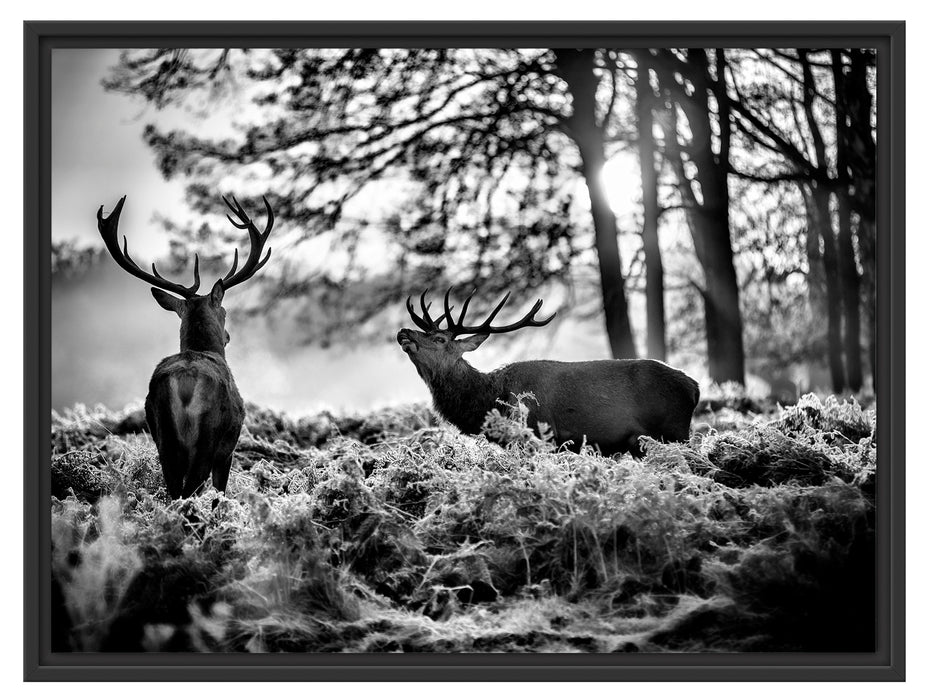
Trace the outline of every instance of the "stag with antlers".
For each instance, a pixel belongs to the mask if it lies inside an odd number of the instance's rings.
[[[527,402],[529,424],[539,433],[539,423],[547,423],[558,443],[577,451],[585,444],[596,446],[605,454],[627,452],[641,457],[640,436],[669,441],[688,440],[691,417],[699,398],[698,384],[686,374],[659,361],[634,359],[569,362],[542,360],[515,362],[488,373],[480,372],[463,359],[463,354],[479,347],[490,335],[506,333],[529,327],[541,327],[553,320],[555,314],[541,320],[535,317],[544,302],[539,299],[525,316],[513,323],[496,326],[491,324],[508,300],[508,292],[481,324],[469,326],[464,322],[472,294],[465,301],[456,320],[450,302],[451,289],[446,291],[442,316],[431,318],[425,292],[420,297],[421,316],[416,313],[410,298],[406,301],[409,314],[420,330],[402,329],[396,337],[430,390],[437,412],[465,433],[479,434],[488,412],[522,394],[532,392],[534,399]]]
[[[187,287],[164,278],[152,264],[152,274],[141,269],[129,255],[125,235],[122,250],[118,243],[118,222],[126,196],[119,200],[110,217],[104,217],[102,205],[97,213],[98,228],[108,251],[118,265],[135,277],[153,285],[152,294],[159,305],[181,318],[180,352],[165,358],[157,366],[151,378],[145,404],[147,424],[156,444],[168,492],[172,498],[187,498],[200,490],[209,475],[217,491],[225,491],[230,473],[233,452],[238,441],[244,418],[244,405],[225,357],[225,347],[231,338],[225,328],[226,312],[222,305],[225,292],[234,286],[248,280],[269,261],[271,250],[262,257],[265,244],[274,224],[274,214],[267,200],[263,197],[267,215],[265,230],[259,231],[235,197],[222,199],[235,217],[226,215],[234,227],[249,231],[250,254],[240,269],[237,249],[229,272],[215,283],[208,295],[196,295],[200,285],[199,260],[195,254],[193,284]]]

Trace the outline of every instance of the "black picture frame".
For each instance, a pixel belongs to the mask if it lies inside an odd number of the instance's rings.
[[[896,681],[905,679],[905,450],[904,446],[905,276],[905,103],[905,22],[179,22],[24,22],[24,313],[24,459],[24,680],[352,680],[539,681],[692,680]],[[791,46],[796,47],[868,46],[877,49],[877,218],[880,229],[893,233],[877,240],[877,540],[877,647],[873,654],[368,654],[213,655],[193,654],[53,654],[50,650],[50,522],[48,506],[50,490],[51,280],[51,51],[60,48],[132,48],[185,44],[203,47],[250,46],[492,47],[506,45],[575,47],[603,45],[709,47]]]

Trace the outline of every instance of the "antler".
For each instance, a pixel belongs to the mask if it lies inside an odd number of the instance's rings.
[[[528,313],[518,321],[506,325],[493,327],[491,323],[504,306],[509,298],[510,292],[505,295],[482,323],[476,326],[466,326],[464,322],[469,304],[475,293],[470,294],[464,302],[460,311],[458,320],[453,320],[453,310],[448,299],[453,288],[449,288],[444,297],[444,314],[436,320],[431,319],[428,312],[429,304],[425,303],[425,291],[421,296],[421,307],[423,311],[423,317],[418,317],[414,311],[410,296],[407,301],[407,308],[414,322],[423,330],[427,332],[439,330],[439,321],[446,319],[446,330],[451,332],[453,336],[469,334],[493,334],[504,333],[527,327],[538,327],[545,326],[555,318],[556,313],[545,319],[535,319],[535,315],[541,308],[543,304],[543,299],[537,300]]]
[[[476,326],[468,326],[464,324],[464,320],[468,305],[475,293],[470,294],[463,304],[458,320],[454,321],[452,317],[452,308],[449,304],[450,287],[444,298],[444,317],[447,322],[447,330],[451,331],[454,336],[466,334],[495,334],[504,333],[527,327],[543,327],[555,318],[556,313],[545,319],[534,319],[535,314],[541,309],[544,300],[538,299],[527,314],[519,320],[513,323],[501,326],[493,327],[491,323],[509,299],[510,293],[508,291],[483,322]]]
[[[123,237],[123,247],[121,251],[118,242],[118,229],[119,219],[126,196],[124,195],[118,202],[110,216],[104,218],[102,204],[97,211],[98,229],[107,249],[117,264],[132,275],[162,290],[176,294],[186,299],[194,297],[200,285],[199,266],[199,260],[196,254],[194,264],[194,283],[189,288],[167,280],[159,274],[153,262],[151,274],[141,269],[128,254],[126,236]]]
[[[426,291],[424,291],[420,297],[420,301],[423,317],[418,317],[414,310],[410,295],[407,300],[406,305],[410,315],[415,324],[425,332],[430,332],[439,330],[438,323],[440,319],[433,320],[429,314],[429,307],[433,304],[425,302]]]
[[[224,195],[223,200],[240,221],[236,221],[227,213],[227,218],[234,227],[248,230],[250,239],[250,251],[249,256],[241,269],[237,273],[238,261],[238,247],[235,251],[232,267],[222,280],[223,287],[226,290],[249,279],[268,262],[271,254],[270,248],[263,260],[259,261],[265,244],[274,224],[275,218],[271,206],[263,195],[263,200],[267,214],[267,222],[264,231],[260,232],[246,213],[235,197],[231,195],[232,203]]]

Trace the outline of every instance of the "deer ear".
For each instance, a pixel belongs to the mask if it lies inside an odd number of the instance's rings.
[[[158,288],[152,288],[151,291],[155,299],[160,306],[166,310],[175,312],[180,317],[182,316],[184,301]]]
[[[478,348],[489,336],[489,334],[478,334],[469,337],[462,340],[458,341],[464,352],[472,351]]]
[[[210,295],[212,306],[219,307],[222,303],[225,291],[222,280],[217,280],[212,289]]]

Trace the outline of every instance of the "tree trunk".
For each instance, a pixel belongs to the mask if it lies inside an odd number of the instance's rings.
[[[705,300],[709,366],[710,375],[713,381],[744,383],[744,353],[742,339],[742,322],[739,305],[739,291],[729,235],[729,218],[718,205],[700,207],[693,219],[693,236],[696,240],[696,251],[702,249],[699,260],[705,273],[705,290],[703,295]],[[706,204],[713,194],[703,189]]]
[[[711,270],[714,284],[708,286],[721,323],[716,344],[719,349],[718,371],[725,381],[744,383],[745,361],[742,333],[743,329],[739,298],[739,290],[730,235],[728,176],[730,167],[729,156],[731,143],[731,116],[725,76],[725,56],[723,48],[715,49],[715,76],[713,80],[707,66],[707,56],[703,50],[689,50],[689,57],[696,56],[702,59],[705,75],[716,98],[719,141],[719,152],[715,155],[711,149],[712,138],[710,106],[705,96],[706,109],[702,127],[707,136],[707,155],[712,156],[707,165],[710,174],[708,192],[704,199],[710,218],[708,229],[708,251],[710,255],[707,268]]]
[[[827,298],[825,272],[821,252],[821,236],[820,229],[816,224],[816,218],[810,210],[811,205],[810,195],[805,184],[801,180],[798,184],[808,213],[808,224],[805,243],[808,271],[806,278],[809,305],[812,321],[816,324],[827,318]]]
[[[557,69],[567,84],[572,97],[573,107],[572,115],[566,121],[566,131],[579,147],[585,181],[590,196],[608,336],[613,358],[631,358],[637,356],[629,321],[629,315],[618,244],[618,233],[615,215],[608,203],[602,178],[605,157],[602,127],[597,122],[595,94],[599,82],[594,74],[594,50],[555,50]]]
[[[847,371],[846,375],[848,387],[855,393],[862,388],[863,379],[862,358],[860,340],[861,333],[860,312],[860,278],[857,270],[853,240],[851,209],[847,193],[842,190],[838,194],[839,229],[838,234],[838,266],[843,303],[844,317],[844,351]]]
[[[862,364],[860,342],[860,280],[856,265],[852,234],[851,203],[851,176],[848,161],[848,149],[852,140],[847,121],[846,91],[842,55],[839,50],[831,50],[832,66],[836,98],[835,121],[837,141],[837,169],[838,185],[837,192],[838,214],[838,267],[843,300],[844,318],[844,345],[847,373],[847,385],[854,391],[859,391],[862,386]]]
[[[811,196],[806,202],[810,225],[819,231],[823,250],[828,327],[827,331],[828,357],[834,393],[842,392],[845,384],[843,345],[841,338],[841,321],[844,310],[842,282],[840,278],[840,267],[837,242],[835,238],[831,214],[830,188],[820,182],[812,182],[810,186]],[[812,136],[817,168],[826,172],[828,167],[826,147],[814,109],[815,83],[807,49],[797,49],[803,76],[803,105],[808,125]],[[842,143],[842,132],[838,128],[838,181],[843,183],[846,177],[841,171]],[[842,102],[838,97],[837,108],[837,127],[842,122]],[[843,207],[840,212],[839,230],[844,231],[844,212]],[[847,221],[849,231],[849,209],[846,209]]]
[[[868,335],[868,349],[871,375],[873,379],[873,391],[876,392],[876,323],[875,319],[876,301],[875,270],[875,247],[876,233],[875,220],[869,222],[861,216],[857,225],[857,240],[863,272],[862,279],[864,309]]]
[[[871,119],[872,113],[872,94],[869,87],[868,74],[870,54],[862,49],[851,49],[849,71],[844,82],[844,100],[849,121],[846,152],[851,174],[851,206],[859,219],[857,226],[857,244],[862,275],[863,299],[868,329],[870,362],[875,391],[876,374],[875,367],[876,328],[875,321],[875,259],[876,221],[875,210],[876,146],[873,136]]]
[[[838,394],[843,391],[845,380],[841,335],[841,322],[843,305],[839,281],[837,247],[831,222],[830,201],[830,193],[817,183],[811,183],[809,192],[806,197],[806,208],[808,215],[810,230],[818,232],[823,248],[822,260],[825,274],[828,359],[833,391]]]
[[[723,51],[716,52],[717,78],[710,75],[707,55],[703,49],[689,49],[687,63],[680,66],[697,87],[688,95],[676,80],[667,60],[660,59],[653,66],[657,71],[663,84],[682,108],[688,120],[693,138],[688,146],[680,147],[675,122],[675,103],[672,109],[673,121],[665,133],[668,155],[675,170],[684,202],[697,256],[705,277],[704,299],[709,372],[711,381],[744,383],[745,360],[739,299],[739,290],[731,245],[729,219],[728,165],[730,142],[730,115],[729,102],[724,96]],[[711,125],[711,108],[708,97],[709,90],[717,96],[720,152],[716,154],[712,148],[714,135]],[[700,190],[700,199],[684,170],[680,149],[686,150],[697,171],[696,180]]]
[[[646,273],[647,349],[647,357],[666,361],[664,290],[664,271],[658,235],[659,212],[658,197],[658,176],[655,161],[656,146],[653,134],[653,115],[654,93],[649,81],[649,69],[645,66],[640,66],[636,80],[638,145],[643,199],[643,228],[642,233]]]

